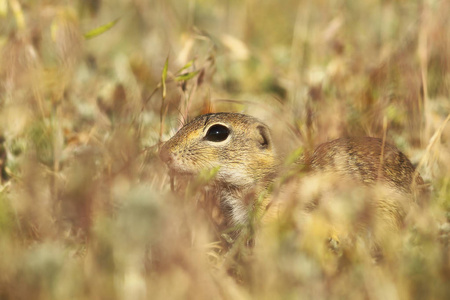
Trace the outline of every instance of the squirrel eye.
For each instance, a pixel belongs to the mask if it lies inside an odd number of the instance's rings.
[[[224,141],[228,137],[230,133],[230,129],[223,125],[217,124],[212,126],[208,129],[208,130],[204,138],[205,139],[209,141],[215,142],[219,142]]]

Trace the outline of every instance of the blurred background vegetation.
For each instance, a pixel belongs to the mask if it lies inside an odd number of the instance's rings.
[[[282,0],[224,0],[94,0],[90,1],[24,0],[0,0],[0,299],[404,299],[450,299],[449,223],[450,203],[450,126],[445,126],[450,112],[450,1],[440,0],[405,1],[399,0]],[[233,110],[257,116],[269,124],[283,155],[340,136],[384,136],[409,156],[433,189],[431,205],[413,219],[400,237],[403,246],[385,254],[386,259],[376,264],[356,249],[347,249],[337,256],[323,248],[323,241],[299,235],[292,223],[284,224],[253,253],[243,245],[226,250],[211,230],[210,221],[191,193],[179,198],[170,192],[169,177],[157,154],[160,142],[168,139],[182,124],[199,113]]]

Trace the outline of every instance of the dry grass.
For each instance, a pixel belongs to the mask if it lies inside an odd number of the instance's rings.
[[[444,299],[450,296],[449,224],[450,208],[450,125],[444,126],[450,112],[450,2],[441,0],[405,1],[271,1],[141,0],[50,1],[0,0],[0,92],[0,254],[0,299]],[[231,245],[225,241],[226,233],[215,231],[207,203],[197,201],[203,180],[177,195],[172,194],[167,171],[157,156],[159,142],[170,137],[183,121],[209,111],[240,111],[259,117],[271,126],[282,156],[339,136],[384,136],[409,156],[432,187],[431,205],[411,215],[401,233],[387,233],[383,242],[383,258],[375,264],[364,240],[352,236],[336,254],[326,246],[327,225],[334,216],[348,221],[341,223],[344,232],[352,232],[352,221],[371,213],[356,204],[361,196],[334,182],[328,184],[335,194],[324,193],[324,197],[342,197],[332,206],[320,212],[306,224],[294,206],[283,217],[283,221],[268,228],[252,249],[239,240]],[[84,33],[120,18],[116,25],[92,39],[83,39]],[[163,70],[168,56],[167,75]]]

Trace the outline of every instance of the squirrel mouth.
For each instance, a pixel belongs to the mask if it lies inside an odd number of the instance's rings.
[[[170,180],[170,187],[171,191],[175,191],[179,189],[183,184],[184,183],[185,184],[195,178],[195,174],[190,172],[175,170],[169,167],[170,168],[168,173]]]

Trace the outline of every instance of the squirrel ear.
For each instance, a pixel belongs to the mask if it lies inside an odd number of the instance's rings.
[[[270,134],[269,130],[266,126],[260,125],[257,126],[258,133],[257,140],[261,149],[269,149],[272,147],[272,143]]]

